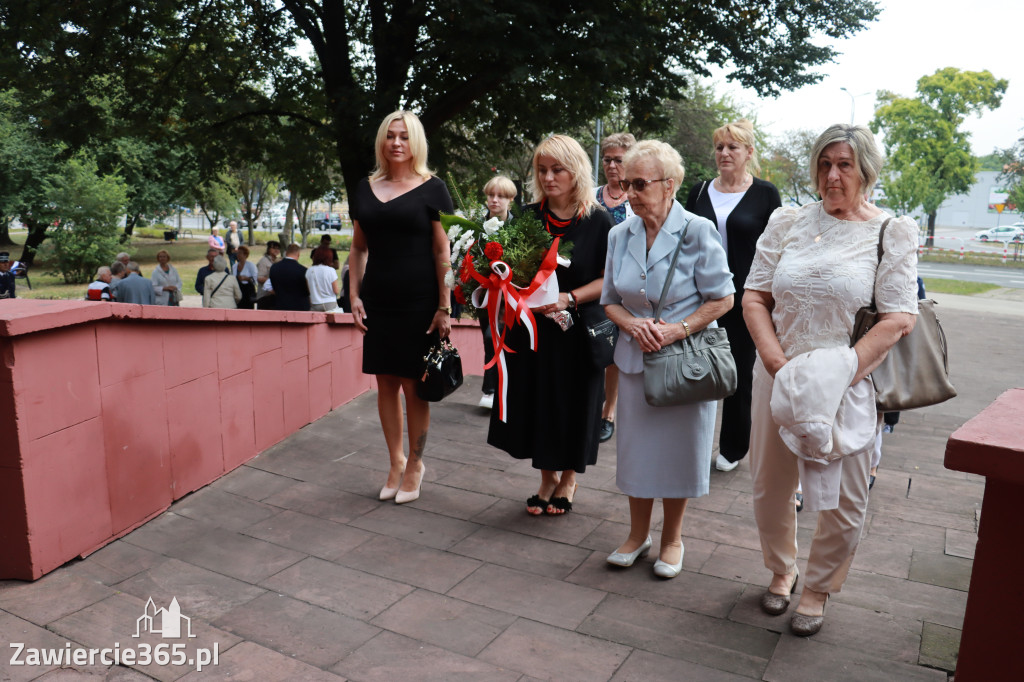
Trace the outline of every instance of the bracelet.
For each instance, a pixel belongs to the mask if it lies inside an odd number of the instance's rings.
[[[688,324],[684,319],[681,323],[684,329],[684,339],[689,337],[691,334],[690,328]]]
[[[569,301],[568,308],[575,309],[578,305],[578,301],[576,297],[572,291],[568,292]]]
[[[447,314],[451,315],[453,309],[449,306],[439,306],[437,311],[442,311],[447,313]]]

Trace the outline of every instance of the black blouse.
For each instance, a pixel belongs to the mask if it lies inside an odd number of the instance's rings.
[[[772,213],[781,206],[781,199],[778,191],[773,184],[764,180],[754,177],[753,183],[733,209],[726,221],[728,266],[733,275],[733,281],[738,296],[742,295],[743,287],[756,251],[757,241],[765,229]],[[710,220],[717,226],[717,219],[707,189],[712,180],[696,183],[690,191],[685,209]]]

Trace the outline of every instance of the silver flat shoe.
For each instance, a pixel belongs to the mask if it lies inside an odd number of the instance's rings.
[[[795,591],[799,578],[798,570],[792,584],[791,583],[789,594],[783,595],[777,594],[766,590],[761,598],[760,605],[762,610],[769,615],[780,615],[788,610],[791,600],[791,595]]]
[[[628,553],[622,552],[614,552],[607,557],[607,563],[622,567],[630,567],[635,563],[636,559],[647,556],[652,545],[652,541],[649,535],[644,542],[638,549],[633,552]]]
[[[684,548],[681,544],[680,551],[680,558],[677,564],[669,564],[659,559],[655,562],[653,570],[655,575],[660,578],[669,579],[678,576],[681,571],[683,560]]]
[[[823,605],[823,610],[821,615],[815,616],[809,616],[795,612],[790,623],[790,627],[791,631],[794,635],[806,637],[811,636],[819,632],[823,624],[826,609],[828,602],[828,595],[826,595],[826,599]]]

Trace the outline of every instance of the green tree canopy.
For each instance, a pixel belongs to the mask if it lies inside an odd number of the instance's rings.
[[[814,69],[832,60],[835,40],[857,32],[879,12],[872,0],[789,0],[760,3],[736,0],[698,0],[688,3],[623,0],[484,0],[472,3],[459,0],[81,0],[68,4],[12,0],[0,10],[0,75],[10,76],[20,89],[32,88],[53,132],[76,148],[96,130],[97,109],[80,87],[95,73],[118,74],[126,94],[119,111],[137,134],[187,136],[197,149],[197,163],[215,173],[215,158],[252,156],[262,141],[248,124],[254,117],[289,118],[330,139],[346,185],[351,186],[373,166],[372,141],[381,118],[399,106],[419,112],[430,137],[433,165],[443,170],[465,131],[482,140],[536,140],[553,131],[572,130],[624,103],[639,117],[655,117],[660,101],[678,98],[688,72],[707,77],[711,65],[726,67],[729,78],[768,96],[821,79]],[[311,47],[314,59],[303,59],[295,49],[300,36]]]
[[[970,132],[960,129],[967,116],[998,107],[1008,84],[1006,80],[995,78],[989,71],[971,72],[948,67],[919,79],[917,86],[918,98],[909,98],[885,91],[878,92],[879,105],[870,126],[874,132],[883,132],[888,160],[881,180],[885,193],[908,211],[920,205],[928,217],[928,234],[934,237],[935,215],[940,204],[950,195],[968,192],[974,180],[979,165],[970,148]]]

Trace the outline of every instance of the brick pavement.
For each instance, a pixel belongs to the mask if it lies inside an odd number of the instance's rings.
[[[731,473],[712,472],[710,495],[693,501],[686,514],[684,572],[672,581],[652,576],[653,555],[627,571],[607,566],[603,559],[627,535],[628,509],[614,482],[615,446],[603,445],[598,464],[581,477],[574,511],[564,518],[528,517],[523,500],[535,491],[537,477],[530,468],[485,445],[486,414],[475,406],[479,377],[435,409],[422,499],[405,507],[376,501],[387,463],[372,393],[328,415],[211,485],[179,501],[169,511],[84,560],[75,561],[34,583],[0,582],[0,640],[42,648],[156,645],[160,639],[131,637],[149,596],[162,607],[176,597],[195,634],[186,652],[218,646],[219,663],[199,673],[176,666],[14,666],[7,646],[0,660],[0,680],[360,680],[744,680],[944,680],[955,666],[984,480],[942,468],[945,440],[951,432],[1010,386],[1021,385],[1019,339],[1024,337],[1024,318],[1013,301],[997,313],[973,311],[961,300],[939,308],[950,341],[957,401],[905,414],[894,434],[886,436],[880,476],[872,494],[866,530],[847,585],[832,601],[823,631],[808,640],[789,635],[787,617],[769,618],[758,609],[758,599],[770,576],[762,564],[751,508],[749,466],[744,462]],[[815,515],[800,516],[801,563],[805,559]]]

